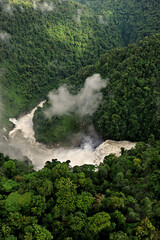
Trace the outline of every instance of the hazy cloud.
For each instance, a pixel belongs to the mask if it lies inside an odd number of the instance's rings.
[[[25,11],[25,9],[21,6],[20,5],[20,10],[23,14]]]
[[[10,34],[9,34],[6,32],[0,32],[0,40],[3,41],[8,41],[10,38]]]
[[[99,104],[102,99],[102,93],[99,91],[106,86],[106,80],[102,80],[99,74],[95,74],[91,77],[88,77],[85,82],[84,86],[77,95],[71,95],[67,89],[65,85],[60,87],[56,92],[52,91],[53,92],[50,92],[48,96],[51,104],[51,106],[47,111],[46,109],[45,115],[50,118],[54,115],[59,115],[68,114],[72,112],[73,111],[82,116],[87,115],[92,115],[93,113],[97,108]]]
[[[41,10],[42,11],[49,11],[47,12],[52,11],[54,10],[53,4],[52,3],[48,4],[49,3],[45,2],[44,3],[39,6],[39,7]]]
[[[36,11],[37,8],[37,10],[41,10],[43,12],[49,12],[54,10],[54,7],[52,3],[42,2],[44,3],[36,3],[36,1],[34,0],[33,3],[33,7]]]
[[[0,1],[1,5],[2,3],[2,8],[4,12],[8,13],[10,15],[14,14],[13,13],[13,8],[11,4],[6,4],[2,1]]]
[[[81,23],[81,17],[82,11],[83,10],[79,9],[77,11],[77,22],[80,23]]]
[[[103,15],[99,15],[99,22],[104,25],[108,25],[108,23],[105,19],[104,21],[104,16]]]

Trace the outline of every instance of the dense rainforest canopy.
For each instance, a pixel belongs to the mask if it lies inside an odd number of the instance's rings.
[[[120,158],[113,155],[106,156],[99,166],[87,165],[71,167],[68,161],[61,163],[56,159],[46,163],[42,170],[36,171],[29,160],[21,162],[0,154],[0,240],[49,240],[53,239],[62,240],[99,240],[103,239],[114,240],[156,240],[160,239],[160,136],[160,10],[160,0],[154,0],[45,0],[0,0],[0,90],[1,94],[0,105],[0,126],[9,126],[9,117],[16,117],[29,111],[40,101],[46,99],[43,109],[38,108],[34,117],[34,129],[37,140],[46,144],[56,144],[62,142],[66,145],[70,143],[68,138],[77,133],[88,134],[88,126],[94,125],[98,133],[103,139],[130,140],[138,142],[135,148],[127,151],[122,148]],[[100,74],[106,82],[106,86],[101,90],[102,98],[99,106],[94,114],[81,117],[75,112],[68,114],[46,118],[43,113],[51,104],[47,96],[48,92],[59,87],[65,83],[72,94],[76,95],[84,85],[86,78],[96,73]]]
[[[49,1],[13,0],[2,0],[0,3],[0,57],[1,67],[0,71],[1,81],[1,89],[3,106],[3,122],[6,122],[9,117],[16,117],[21,113],[27,111],[37,104],[40,100],[45,98],[49,90],[56,88],[63,82],[65,78],[73,74],[81,68],[89,64],[94,64],[98,59],[100,55],[113,48],[125,46],[129,43],[137,42],[147,36],[158,32],[160,28],[160,22],[159,13],[160,5],[159,1],[154,0],[150,1],[123,0],[119,1],[113,1],[109,0],[101,1],[93,0],[95,1],[69,1],[55,0]]]
[[[109,26],[110,22],[114,22],[115,26],[116,26],[118,31],[121,36],[124,45],[128,45],[130,43],[134,43],[139,41],[145,37],[158,32],[160,30],[159,25],[159,13],[160,5],[159,1],[155,0],[99,0],[75,0],[93,9],[98,15],[100,22],[105,25]]]
[[[122,155],[119,157],[112,155],[105,157],[104,162],[97,167],[90,165],[76,166],[72,168],[69,165],[69,161],[61,163],[56,160],[46,163],[45,167],[36,173],[27,163],[9,159],[0,154],[0,210],[1,214],[0,223],[0,239],[9,240],[19,240],[23,239],[30,240],[34,239],[41,240],[61,239],[70,240],[106,239],[113,240],[145,240],[149,239],[155,240],[160,239],[160,189],[160,174],[159,170],[160,156],[160,142],[156,141],[151,137],[148,144],[138,143],[135,149],[127,151],[122,150]]]
[[[137,44],[128,45],[128,47],[110,50],[106,54],[101,56],[100,60],[94,65],[84,68],[65,81],[70,83],[69,87],[72,88],[75,86],[74,91],[77,92],[79,88],[76,86],[82,87],[86,77],[90,76],[96,72],[101,74],[102,78],[106,79],[107,86],[103,91],[103,99],[98,109],[90,120],[86,117],[78,120],[72,114],[69,116],[54,116],[50,119],[47,119],[44,114],[42,109],[38,109],[34,117],[34,127],[37,140],[46,143],[52,143],[61,142],[67,134],[81,130],[83,124],[83,130],[85,131],[85,127],[93,122],[100,135],[105,139],[113,139],[118,140],[127,139],[133,141],[146,141],[152,133],[158,140],[160,137],[160,77],[160,34],[149,37],[147,37]]]
[[[126,139],[134,141],[146,141],[151,134],[154,134],[158,140],[160,136],[159,128],[160,120],[160,102],[159,77],[160,61],[159,57],[160,41],[160,35],[156,34],[151,37],[148,36],[159,31],[159,5],[158,1],[97,1],[79,1],[88,7],[93,9],[97,15],[101,23],[108,28],[111,22],[115,26],[120,40],[121,46],[128,46],[124,48],[118,48],[108,51],[105,55],[101,56],[98,62],[94,65],[83,68],[75,74],[64,80],[68,85],[72,93],[76,93],[83,85],[85,79],[95,73],[100,73],[103,78],[107,79],[108,84],[106,88],[103,92],[103,100],[99,108],[95,113],[92,119],[82,118],[77,119],[76,115],[53,116],[52,119],[47,119],[42,112],[48,107],[47,103],[44,109],[38,109],[34,118],[34,127],[36,139],[41,142],[48,144],[53,144],[63,142],[69,144],[68,135],[80,131],[87,132],[87,125],[93,122],[99,134],[105,139],[112,139],[119,140]]]
[[[56,0],[49,2],[36,1],[36,3],[30,0],[25,1],[5,1],[0,2],[0,20],[1,24],[0,35],[0,46],[1,76],[1,91],[3,94],[3,102],[5,106],[4,112],[5,122],[8,117],[16,117],[21,113],[30,109],[46,96],[49,90],[58,87],[64,78],[74,73],[82,67],[95,62],[101,54],[114,47],[123,45],[114,23],[112,22],[109,27],[105,26],[99,22],[97,15],[95,15],[92,9],[87,9],[83,5],[70,1],[62,1]]]

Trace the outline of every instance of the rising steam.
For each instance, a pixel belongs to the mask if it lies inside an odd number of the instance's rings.
[[[94,113],[102,99],[102,93],[99,91],[103,88],[106,87],[107,82],[106,80],[102,80],[99,74],[95,74],[91,77],[88,77],[85,82],[84,86],[77,95],[71,95],[67,89],[65,85],[60,87],[56,92],[50,92],[48,96],[51,104],[51,107],[45,111],[45,115],[49,118],[50,118],[54,115],[58,115],[69,114],[74,111],[75,112],[81,116],[90,115]]]
[[[37,108],[37,106],[28,114],[18,119],[9,119],[15,124],[15,128],[10,132],[7,138],[7,132],[4,128],[0,133],[0,151],[11,158],[21,160],[26,160],[26,157],[31,160],[36,170],[40,169],[45,166],[45,162],[50,161],[57,158],[59,161],[63,162],[67,160],[71,160],[70,164],[71,166],[87,164],[95,164],[99,165],[99,163],[103,161],[103,157],[111,153],[116,153],[116,155],[119,155],[122,147],[129,149],[135,146],[135,143],[132,143],[124,141],[119,142],[111,141],[107,141],[102,144],[97,148],[95,150],[95,141],[99,141],[91,126],[91,132],[90,136],[85,136],[80,147],[72,148],[62,148],[62,147],[54,149],[48,148],[42,144],[35,141],[34,135],[32,118],[34,113]],[[38,106],[38,107],[42,107],[43,103],[42,101]]]
[[[3,41],[8,41],[10,38],[10,34],[9,34],[6,32],[0,32],[0,40]]]
[[[81,23],[81,19],[82,11],[83,10],[79,9],[77,11],[77,22],[80,24]]]
[[[39,10],[43,12],[49,12],[54,10],[54,7],[52,3],[48,3],[44,1],[45,2],[39,3],[35,0],[33,0],[33,6],[34,10]]]
[[[108,23],[105,19],[104,21],[104,16],[103,15],[99,15],[99,22],[104,25],[108,25]]]

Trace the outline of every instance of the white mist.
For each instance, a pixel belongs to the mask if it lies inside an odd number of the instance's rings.
[[[93,140],[89,136],[85,136],[85,140],[81,147],[77,148],[64,148],[60,147],[60,148],[49,149],[44,145],[37,142],[34,137],[33,124],[32,119],[35,112],[38,106],[42,107],[44,102],[42,102],[28,114],[18,119],[10,119],[10,121],[14,123],[15,127],[9,134],[8,144],[16,149],[20,150],[23,156],[27,156],[32,162],[36,170],[43,168],[46,162],[53,159],[57,159],[62,162],[68,160],[72,161],[70,163],[71,166],[87,164],[94,164],[98,165],[101,162],[103,162],[104,157],[109,154],[114,153],[118,156],[121,151],[121,147],[124,147],[125,149],[129,149],[135,146],[135,144],[127,141],[114,141],[108,140],[100,145],[95,150]]]

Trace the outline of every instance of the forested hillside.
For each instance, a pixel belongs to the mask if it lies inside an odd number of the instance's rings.
[[[159,17],[160,13],[160,2],[156,0],[122,0],[118,1],[108,0],[75,0],[80,2],[88,7],[91,7],[97,13],[99,17],[99,21],[104,25],[109,26],[111,22],[114,22],[122,38],[123,44],[126,45],[130,43],[134,43],[137,42],[145,37],[158,32],[160,29],[159,21],[160,21]]]
[[[125,46],[129,43],[137,42],[145,36],[158,32],[160,27],[159,8],[159,1],[151,0],[153,1],[127,1],[123,0],[119,1],[81,1],[84,5],[76,1],[63,1],[59,0],[45,1],[18,0],[14,1],[10,0],[5,0],[0,2],[0,55],[1,67],[0,72],[1,82],[0,86],[1,88],[3,107],[3,117],[4,123],[10,117],[17,117],[20,113],[25,112],[32,108],[36,103],[45,98],[46,94],[52,89],[57,87],[63,79],[73,74],[81,68],[89,64],[94,64],[98,59],[101,54],[112,48]]]
[[[49,90],[57,87],[63,79],[72,74],[82,67],[95,62],[101,54],[116,46],[123,45],[114,24],[107,27],[98,22],[98,18],[91,9],[86,9],[86,7],[77,3],[70,1],[61,1],[57,0],[45,2],[39,1],[34,2],[30,0],[24,1],[0,1],[0,50],[1,72],[1,85],[2,99],[4,104],[5,118],[18,116],[19,114],[32,108],[38,102],[45,97]]]
[[[127,140],[138,142],[135,148],[127,151],[122,147],[120,158],[113,154],[105,157],[103,163],[96,165],[70,166],[70,160],[61,163],[56,159],[46,163],[43,169],[35,171],[29,159],[25,157],[23,162],[13,159],[0,153],[0,239],[5,240],[106,240],[160,240],[160,234],[160,16],[160,0],[79,0],[75,1],[67,0],[0,0],[0,124],[0,130],[4,126],[9,126],[9,117],[17,117],[29,111],[42,100],[46,99],[43,108],[38,108],[33,119],[36,140],[51,146],[60,144],[76,146],[76,138],[80,136],[90,136],[90,132],[94,133],[94,127],[102,139]],[[14,138],[14,134],[9,135],[4,127],[0,142],[1,148],[6,145],[6,149],[19,153],[22,147],[32,156],[28,143],[33,146],[38,158],[41,154],[40,148],[46,153],[46,147],[34,141],[32,125],[32,118],[22,123],[30,132],[24,138],[22,128],[17,128],[17,133],[21,133],[20,141],[17,141],[19,134]],[[51,107],[51,99],[48,95],[49,91],[56,89],[65,83],[69,90],[63,89],[62,96],[69,96],[74,107],[71,111],[58,115],[54,114],[47,117],[46,113]],[[94,114],[81,114],[82,105],[77,105],[80,101],[84,106],[88,98],[82,98],[85,94],[93,98],[87,108],[92,109],[92,102],[97,107]],[[88,84],[85,92],[86,78],[94,76],[94,85]],[[67,101],[65,97],[60,106],[67,105]],[[9,144],[14,141],[14,146]],[[18,126],[18,121],[14,121]]]
[[[146,38],[137,45],[132,45],[125,49],[118,50],[114,50],[102,57],[96,68],[102,75],[110,79],[106,89],[103,94],[104,98],[99,109],[94,116],[94,121],[97,128],[104,138],[127,139],[139,141],[143,140],[146,141],[152,133],[158,140],[160,137],[160,78],[159,79],[160,71],[160,35],[156,35],[148,39]]]
[[[65,81],[70,83],[68,87],[73,88],[75,93],[79,90],[77,86],[82,87],[86,77],[90,76],[94,73],[100,73],[103,79],[106,79],[107,86],[103,91],[103,99],[98,109],[92,118],[92,120],[99,134],[105,139],[112,139],[119,140],[126,139],[134,141],[146,141],[153,133],[158,140],[160,137],[160,77],[160,35],[158,34],[149,38],[147,37],[137,44],[132,44],[125,48],[111,50],[101,57],[97,64],[84,68]],[[67,116],[54,116],[50,119],[47,119],[44,115],[42,109],[38,109],[34,118],[34,127],[37,139],[45,143],[52,143],[62,141],[64,138],[65,133],[76,132],[81,124],[84,131],[86,125],[91,123],[88,118],[78,119],[73,117],[73,115]],[[57,132],[59,133],[57,137]]]
[[[56,160],[47,163],[43,169],[37,172],[30,166],[25,163],[10,159],[0,154],[0,239],[5,240],[30,240],[34,239],[41,240],[61,239],[70,240],[106,239],[113,240],[117,239],[130,240],[156,240],[160,239],[160,233],[159,229],[160,223],[160,180],[159,182],[160,143],[155,141],[153,137],[149,140],[149,144],[139,143],[134,150],[126,151],[122,150],[122,156],[109,155],[104,159],[104,163],[97,167],[90,165],[76,166],[72,168],[69,165],[69,161],[61,163]]]

